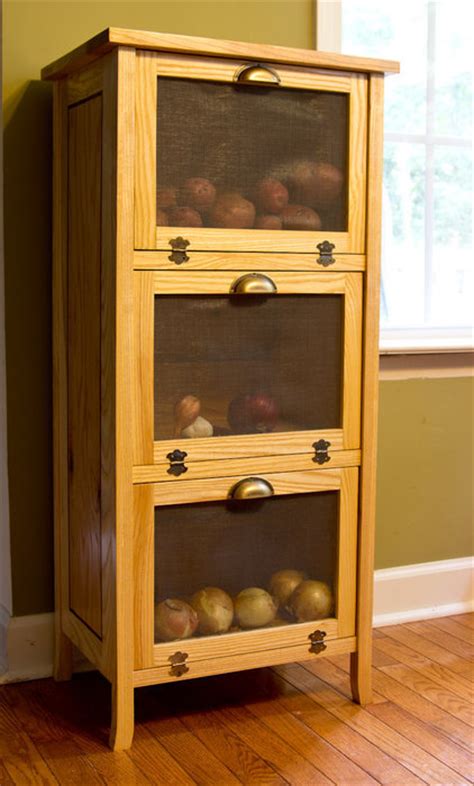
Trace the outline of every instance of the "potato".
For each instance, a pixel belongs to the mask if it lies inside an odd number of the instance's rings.
[[[255,218],[255,207],[252,202],[245,199],[242,195],[237,192],[226,192],[218,196],[209,214],[209,225],[213,227],[226,228],[252,228]]]
[[[159,226],[168,226],[168,218],[167,214],[164,210],[160,209],[157,209],[156,218],[156,225]]]
[[[258,216],[255,222],[255,228],[261,229],[276,230],[280,230],[282,227],[282,221],[280,216],[268,214],[264,215]]]
[[[318,231],[321,227],[321,220],[318,214],[310,208],[302,205],[288,205],[282,212],[281,216],[283,225],[283,229],[297,230]]]
[[[289,199],[288,189],[277,179],[270,177],[266,177],[257,182],[255,190],[255,202],[258,209],[263,213],[279,214],[287,206]]]
[[[293,199],[299,203],[313,207],[322,207],[333,202],[341,192],[343,181],[343,174],[338,168],[326,162],[318,162],[307,160],[295,162],[290,169],[288,180]]]
[[[157,208],[165,210],[172,208],[177,206],[177,188],[173,186],[166,187],[157,187],[157,193],[156,200]]]
[[[186,180],[179,192],[178,199],[180,205],[189,206],[197,210],[207,210],[211,207],[215,200],[216,194],[216,190],[213,184],[208,180],[204,178],[194,177]]]
[[[172,209],[169,213],[169,226],[200,227],[202,226],[202,219],[199,213],[192,208],[185,206]]]

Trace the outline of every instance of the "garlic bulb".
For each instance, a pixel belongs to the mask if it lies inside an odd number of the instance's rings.
[[[174,413],[175,419],[175,435],[176,437],[181,434],[182,430],[193,424],[199,414],[201,405],[199,399],[191,394],[184,397],[176,404]]]
[[[182,430],[181,436],[187,438],[196,438],[209,437],[213,435],[213,427],[211,423],[199,415],[192,424]]]

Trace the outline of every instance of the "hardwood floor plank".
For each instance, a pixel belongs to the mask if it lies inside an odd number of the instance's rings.
[[[470,612],[472,613],[467,613],[458,615],[454,615],[449,618],[470,628],[472,630],[474,630],[474,613]]]
[[[324,773],[328,778],[336,783],[367,784],[374,784],[379,783],[345,755],[341,753],[302,721],[296,714],[287,710],[281,699],[281,689],[272,674],[267,672],[268,677],[263,679],[257,671],[250,675],[246,675],[245,683],[251,690],[251,700],[245,697],[245,707],[260,721],[277,734],[304,757]]]
[[[407,629],[419,634],[436,643],[453,653],[469,660],[474,659],[474,646],[454,636],[448,635],[433,625],[431,620],[406,624]]]
[[[373,669],[373,677],[374,693],[381,696],[397,705],[422,721],[426,722],[445,735],[447,739],[451,739],[466,750],[474,752],[474,743],[472,731],[470,727],[413,690],[384,672],[380,669]],[[339,657],[331,657],[330,662],[335,661],[348,671],[348,662]]]
[[[72,739],[37,743],[37,749],[53,773],[59,784],[67,784],[67,786],[90,786],[96,786],[96,784],[105,784],[106,782],[93,767],[89,759],[84,755],[76,742]]]
[[[199,786],[213,786],[216,782],[225,786],[234,786],[240,782],[230,770],[194,736],[178,718],[170,717],[157,720],[148,717],[146,724],[147,729]]]
[[[195,782],[178,763],[162,746],[148,730],[144,724],[139,724],[135,729],[133,744],[127,753],[133,763],[152,783],[156,784],[159,772],[159,786],[195,786]]]
[[[411,749],[400,736],[372,717],[362,708],[349,701],[316,677],[312,669],[312,663],[308,666],[295,664],[282,667],[274,667],[276,671],[298,687],[305,691],[310,698],[340,720],[356,731],[363,737],[385,752],[402,771],[398,773],[398,783],[410,784],[426,782],[426,767],[420,766],[420,757],[421,751]]]
[[[467,670],[473,669],[470,661],[446,650],[446,649],[433,641],[423,636],[421,636],[404,626],[397,625],[381,628],[384,635],[395,640],[431,660],[447,668],[453,672],[461,675]],[[376,649],[377,655],[386,655],[386,653]],[[373,665],[390,665],[387,663],[382,663],[379,661]]]
[[[381,667],[381,671],[391,676],[397,681],[423,696],[452,715],[468,725],[472,725],[472,709],[468,702],[448,691],[419,672],[409,667],[402,664]]]
[[[62,783],[56,776],[50,762],[46,762],[41,753],[26,734],[22,732],[17,735],[8,739],[8,743],[3,749],[0,743],[0,763],[13,783],[23,786],[51,786]]]
[[[461,783],[473,781],[473,763],[472,756],[466,751],[430,725],[421,721],[406,711],[391,702],[386,702],[383,704],[371,705],[367,707],[368,711],[393,728],[397,729],[402,735],[406,737],[449,767],[451,772],[447,773],[447,783]],[[454,781],[452,773],[458,773],[458,779]]]
[[[429,621],[430,625],[445,634],[462,640],[471,646],[474,646],[474,634],[471,629],[466,629],[466,626],[460,624],[451,618],[444,617],[442,618],[434,618]]]
[[[428,658],[422,655],[405,645],[387,636],[387,637],[377,639],[374,645],[375,649],[386,653],[401,663],[410,667],[459,697],[466,703],[466,709],[473,707],[465,702],[468,697],[471,701],[474,697],[474,687],[471,682],[462,676],[451,672],[443,666],[433,662]]]
[[[347,666],[347,670],[342,669],[336,664],[335,659],[329,658],[316,659],[311,662],[311,670],[317,677],[344,695],[350,701],[352,701],[352,693],[350,684],[349,669],[349,660],[345,658],[344,662]],[[378,694],[374,690],[372,698],[374,703],[385,701],[384,697]]]
[[[229,729],[225,728],[208,713],[188,713],[180,716],[183,722],[203,743],[211,751],[232,771],[239,781],[245,784],[272,786],[281,786],[286,783],[263,759],[259,757]]]
[[[329,687],[324,693],[325,706],[338,717],[348,723],[394,758],[400,762],[415,775],[429,782],[446,784],[447,769],[443,764],[419,747],[412,741],[403,737],[398,730],[394,729],[374,717],[368,710],[358,707],[344,698]],[[304,663],[304,668],[312,673],[316,667],[313,662],[308,661]]]

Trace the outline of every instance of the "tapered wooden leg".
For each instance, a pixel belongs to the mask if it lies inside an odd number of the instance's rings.
[[[71,679],[72,671],[72,644],[62,631],[60,624],[59,614],[56,614],[55,625],[55,646],[53,672],[54,679],[57,681],[66,681]]]
[[[371,647],[363,648],[358,652],[351,653],[350,666],[350,676],[352,695],[354,700],[363,706],[372,702],[372,676],[371,672],[372,668]]]
[[[131,680],[125,683],[117,681],[112,686],[112,715],[109,742],[111,748],[116,751],[125,750],[131,747],[134,731],[134,689]]]

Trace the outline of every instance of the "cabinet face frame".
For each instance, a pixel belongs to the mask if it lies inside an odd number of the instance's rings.
[[[337,597],[337,616],[322,620],[215,636],[209,636],[159,644],[154,644],[154,583],[155,561],[154,539],[155,521],[154,515],[155,507],[210,501],[226,500],[230,489],[242,476],[190,481],[178,487],[170,482],[134,486],[134,518],[133,553],[134,575],[133,587],[135,670],[156,669],[160,672],[158,682],[169,681],[176,678],[169,674],[169,657],[179,649],[189,654],[190,672],[187,677],[201,676],[206,673],[206,663],[202,664],[199,674],[193,674],[192,665],[194,661],[211,661],[211,674],[213,659],[249,656],[251,667],[265,665],[268,652],[277,648],[282,650],[298,648],[288,660],[310,657],[308,636],[317,629],[326,632],[326,640],[351,638],[355,635],[358,468],[349,468],[300,472],[270,473],[263,476],[271,482],[276,495],[299,494],[327,491],[339,491],[338,557],[336,575]],[[222,671],[230,670],[223,666]]]
[[[344,296],[342,395],[342,428],[234,436],[218,438],[154,440],[154,295],[191,295],[226,295],[237,276],[236,272],[222,271],[187,273],[134,271],[134,332],[133,377],[134,420],[133,425],[133,457],[135,466],[161,465],[161,470],[147,480],[169,480],[167,454],[177,449],[187,453],[186,463],[203,462],[211,456],[214,461],[231,459],[311,453],[313,443],[321,438],[331,442],[330,451],[357,450],[360,446],[361,359],[362,345],[362,273],[301,273],[293,274],[282,272],[268,273],[279,289],[276,298],[288,294],[340,294]],[[215,463],[214,475],[219,475],[219,465]],[[193,464],[193,471],[199,471],[199,465]]]
[[[189,251],[223,251],[244,252],[261,251],[315,254],[317,244],[325,240],[334,244],[337,253],[363,254],[365,249],[365,203],[367,136],[367,76],[348,72],[343,74],[278,64],[268,64],[278,72],[283,88],[345,93],[349,96],[348,143],[348,226],[346,232],[271,231],[258,229],[250,230],[156,226],[156,148],[158,97],[158,80],[159,76],[211,81],[232,84],[236,73],[247,61],[145,52],[137,52],[136,130],[135,213],[135,249],[170,249],[170,240],[180,234],[190,242]]]

